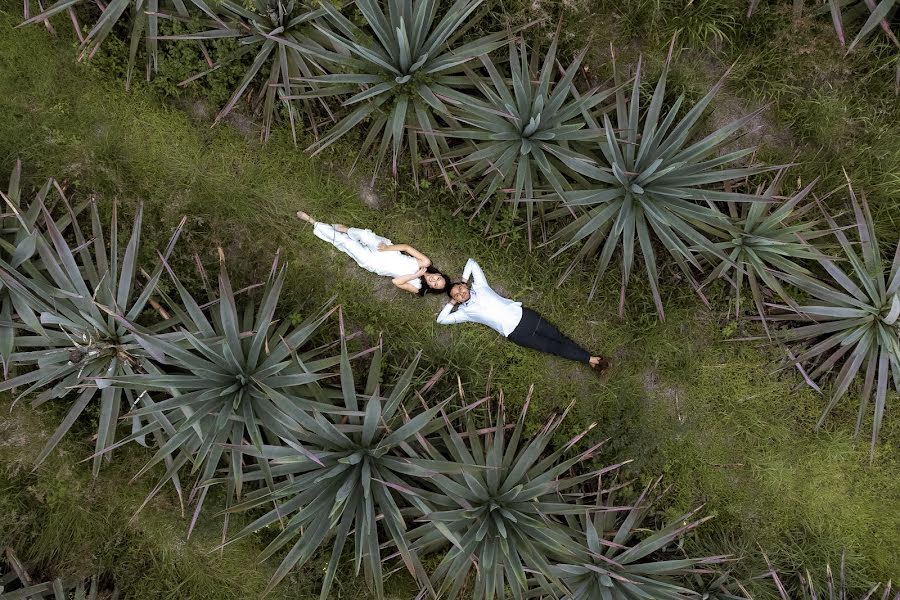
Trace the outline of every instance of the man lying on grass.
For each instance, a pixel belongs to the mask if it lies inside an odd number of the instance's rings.
[[[464,266],[463,281],[454,283],[447,292],[451,298],[438,315],[437,322],[446,325],[465,322],[474,322],[487,325],[518,345],[587,364],[600,373],[604,372],[609,366],[608,360],[600,356],[594,356],[561,333],[557,328],[531,309],[522,307],[521,303],[500,296],[489,286],[479,265],[471,257]],[[471,275],[472,285],[466,283]]]

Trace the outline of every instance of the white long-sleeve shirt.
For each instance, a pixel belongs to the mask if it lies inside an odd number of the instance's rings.
[[[455,312],[451,313],[455,304],[449,303],[442,309],[437,318],[437,323],[446,325],[467,322],[481,323],[490,327],[506,337],[514,330],[521,320],[522,316],[522,307],[520,302],[514,301],[501,296],[494,291],[487,283],[482,270],[474,260],[470,258],[466,263],[463,273],[463,279],[467,281],[471,274],[473,281],[470,287],[470,299],[464,303],[460,304]]]

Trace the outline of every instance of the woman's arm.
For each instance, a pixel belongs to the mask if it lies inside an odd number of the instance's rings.
[[[420,252],[415,248],[407,244],[396,244],[392,245],[379,245],[378,249],[381,251],[399,251],[404,252],[416,259],[420,267],[424,268],[425,267],[431,266],[432,262],[428,257]]]
[[[399,288],[412,293],[418,293],[419,289],[412,285],[410,282],[422,276],[426,273],[426,269],[424,267],[415,273],[398,277],[392,279],[392,283]]]

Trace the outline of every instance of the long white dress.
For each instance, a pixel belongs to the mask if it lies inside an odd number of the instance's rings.
[[[347,232],[343,233],[336,230],[333,225],[317,222],[313,228],[314,234],[321,239],[332,244],[339,250],[353,258],[360,267],[376,274],[393,278],[416,273],[420,268],[416,259],[411,256],[399,251],[380,251],[377,247],[381,244],[392,245],[391,240],[377,235],[368,229],[349,228]],[[421,283],[418,278],[408,282],[417,288],[421,287]]]

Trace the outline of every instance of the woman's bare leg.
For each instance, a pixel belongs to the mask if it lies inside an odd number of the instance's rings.
[[[299,210],[296,214],[296,217],[313,225],[314,225],[318,222],[307,213]],[[340,224],[332,224],[335,230],[341,233],[347,233],[349,229],[346,225]]]
[[[314,225],[318,222],[307,213],[302,211],[297,211],[296,217],[313,225]]]

